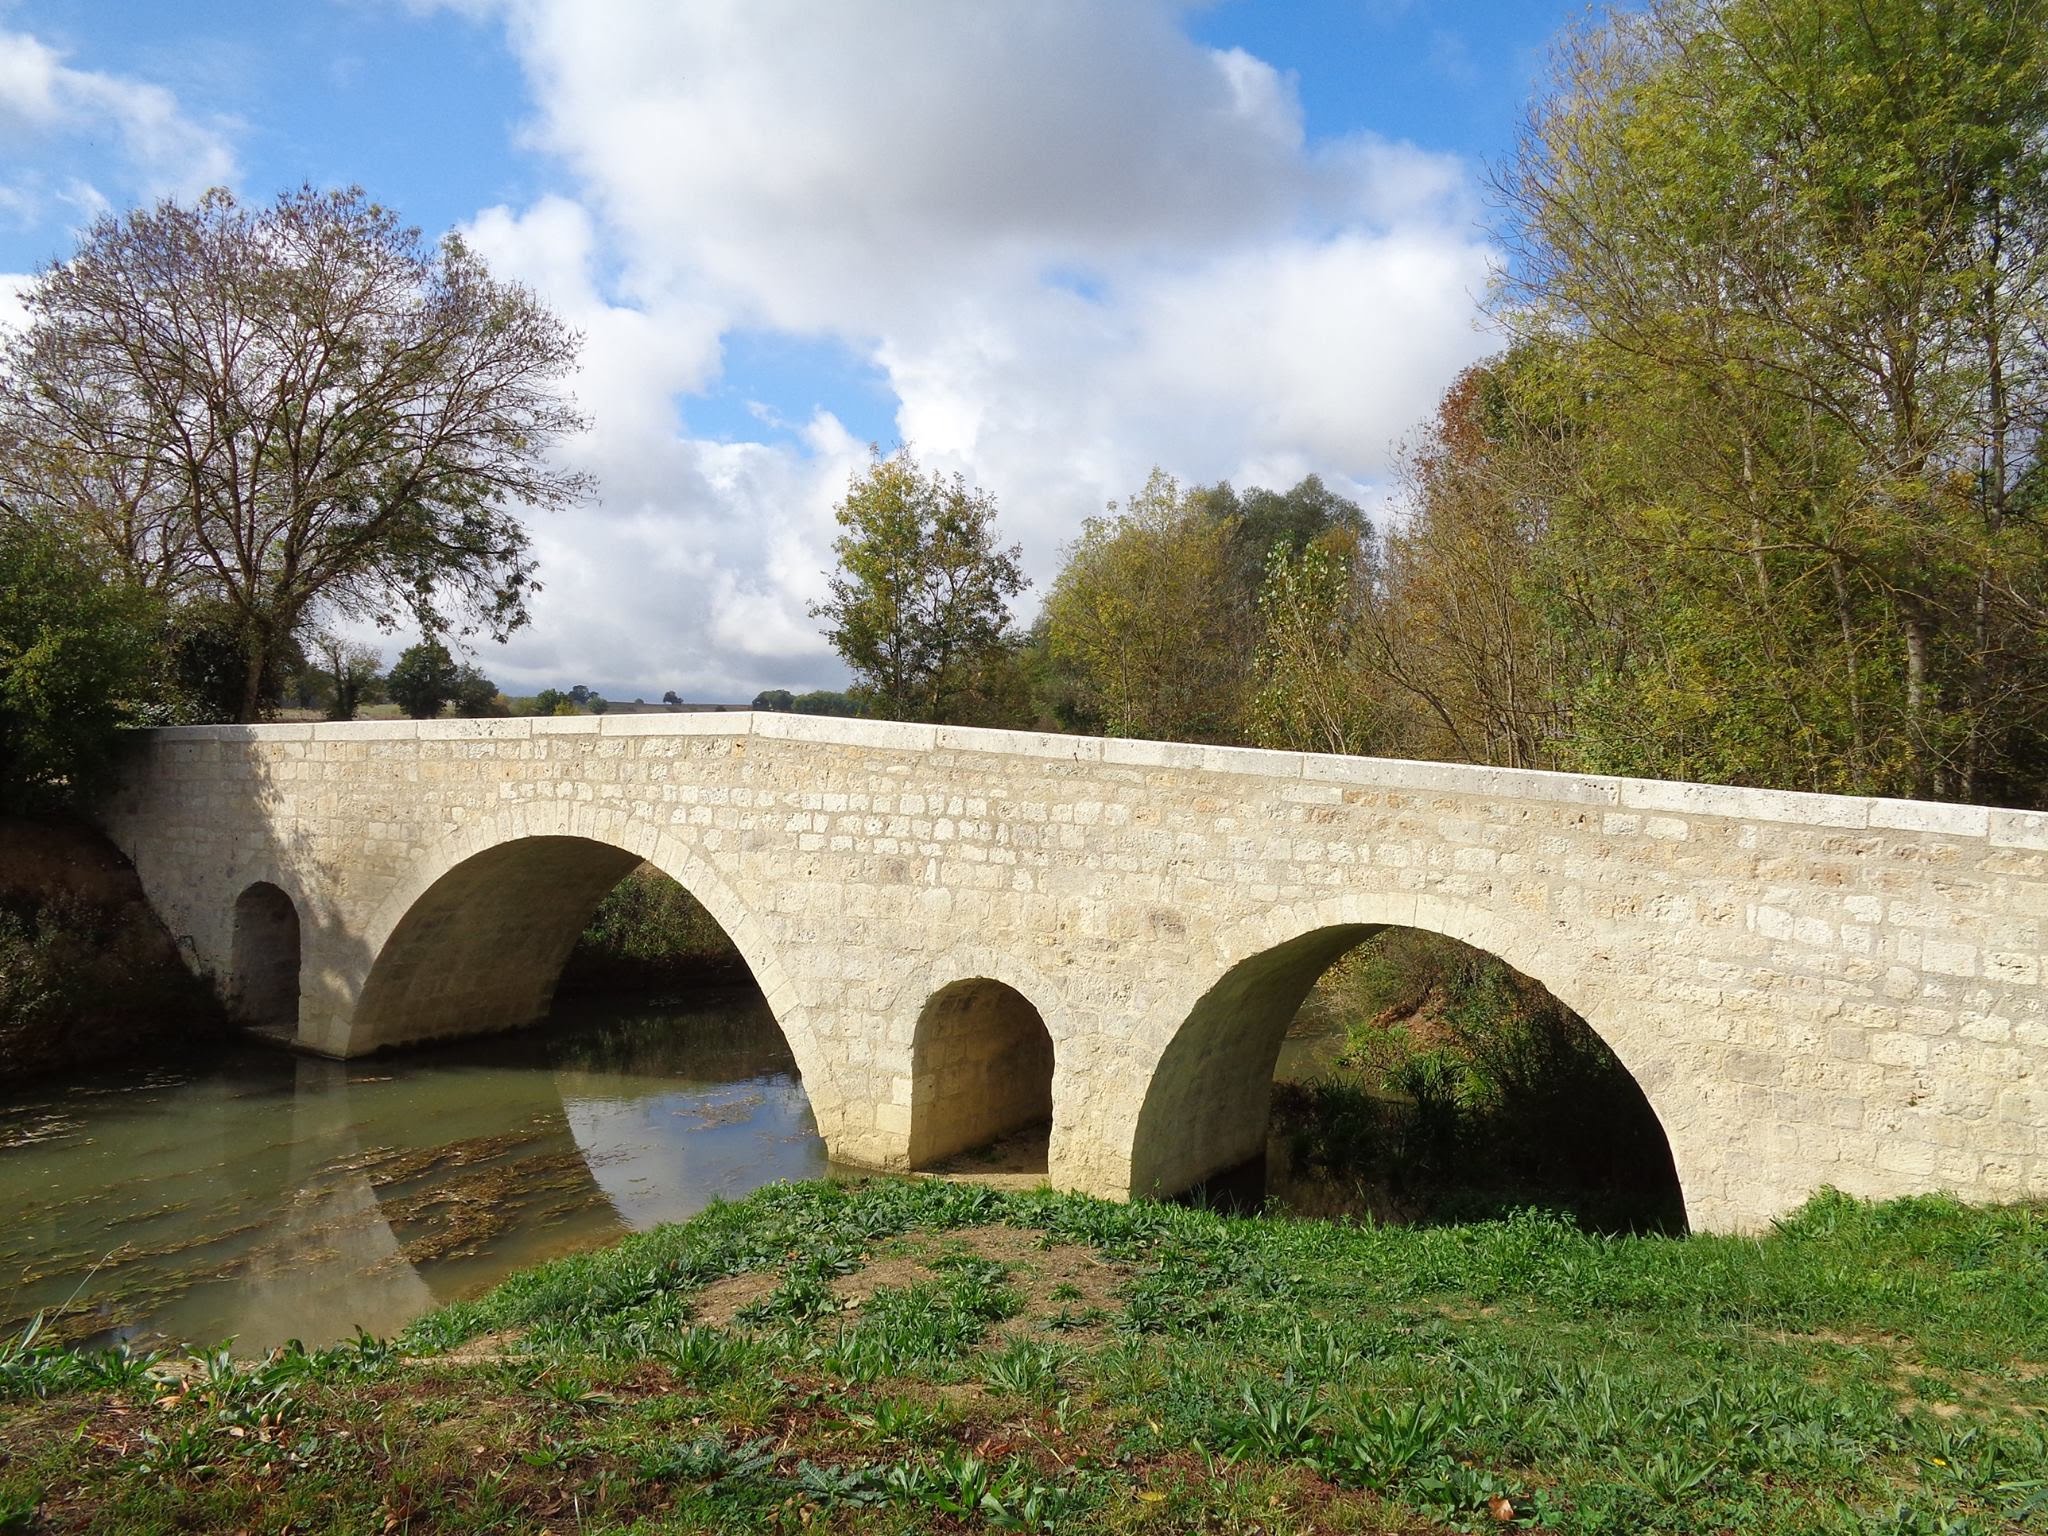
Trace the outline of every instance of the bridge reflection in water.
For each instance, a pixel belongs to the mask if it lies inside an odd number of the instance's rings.
[[[476,1294],[513,1270],[687,1215],[773,1180],[824,1174],[827,1158],[787,1046],[757,993],[742,990],[677,1007],[566,1005],[544,1026],[526,1034],[343,1064],[240,1051],[193,1070],[102,1078],[0,1104],[0,1205],[12,1218],[0,1232],[0,1323],[64,1307],[60,1330],[70,1337],[159,1336],[204,1345],[235,1337],[239,1352],[254,1352],[294,1336],[314,1345],[347,1337],[358,1326],[388,1334],[436,1303]]]

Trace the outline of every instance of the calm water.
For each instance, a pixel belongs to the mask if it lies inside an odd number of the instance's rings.
[[[478,1294],[513,1270],[696,1213],[717,1196],[737,1197],[769,1181],[822,1176],[827,1159],[787,1046],[758,994],[737,991],[678,1008],[582,1005],[525,1034],[343,1065],[248,1048],[193,1068],[64,1083],[0,1106],[0,1324],[62,1307],[65,1336],[213,1344],[232,1337],[246,1354],[297,1336],[312,1346],[349,1336],[357,1325],[385,1335],[437,1304]]]

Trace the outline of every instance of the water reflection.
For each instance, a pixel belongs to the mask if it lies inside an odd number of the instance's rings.
[[[687,1215],[775,1179],[819,1177],[827,1164],[792,1058],[757,992],[738,992],[658,1009],[584,1005],[532,1032],[348,1065],[238,1050],[193,1071],[94,1079],[0,1105],[0,1212],[0,1320],[61,1308],[65,1335],[212,1342],[232,1336],[248,1352],[294,1337],[324,1344],[361,1327],[388,1334],[437,1302],[476,1294],[515,1269]]]

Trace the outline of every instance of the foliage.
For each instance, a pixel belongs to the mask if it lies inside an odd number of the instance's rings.
[[[1385,734],[1373,689],[1359,675],[1355,638],[1359,599],[1368,585],[1357,568],[1360,545],[1348,532],[1341,539],[1319,540],[1293,555],[1283,542],[1272,547],[1258,599],[1260,640],[1256,664],[1256,688],[1249,708],[1249,735],[1255,744],[1275,748],[1345,754],[1367,753]]]
[[[1877,793],[2034,800],[2045,790],[2040,747],[2048,692],[2048,570],[2032,505],[2039,424],[2048,410],[2048,343],[2035,318],[2048,283],[2048,14],[2036,0],[1965,6],[1887,0],[1662,0],[1573,33],[1559,52],[1557,76],[1501,189],[1515,225],[1506,314],[1534,346],[1524,399],[1513,492],[1545,509],[1548,613],[1581,668],[1565,682],[1577,761],[1629,770]]]
[[[385,681],[386,692],[411,719],[429,719],[437,717],[446,705],[457,697],[463,685],[462,672],[445,645],[437,640],[422,640],[402,652]]]
[[[828,690],[813,690],[794,696],[790,707],[793,713],[817,716],[859,717],[866,713],[862,700],[843,692]]]
[[[1871,1206],[1828,1192],[1759,1237],[1598,1238],[1534,1214],[1458,1227],[1377,1227],[1225,1218],[1200,1209],[895,1180],[773,1187],[601,1251],[558,1261],[422,1320],[405,1339],[235,1361],[223,1351],[193,1356],[170,1388],[150,1362],[0,1347],[0,1497],[61,1507],[83,1524],[132,1528],[536,1528],[569,1509],[582,1529],[1062,1530],[1539,1528],[1570,1536],[1656,1531],[1810,1536],[2033,1528],[2048,1467],[2038,1352],[2044,1216],[2037,1207],[1973,1209],[1933,1197]],[[1008,1232],[1025,1253],[1066,1250],[1117,1279],[1112,1327],[1050,1343],[1023,1304],[1019,1261],[941,1257],[847,1311],[833,1287],[878,1261],[943,1250],[978,1231]],[[743,1275],[772,1300],[750,1321],[689,1321],[714,1288]],[[445,1354],[485,1332],[498,1363]],[[50,1429],[92,1414],[91,1441]]]
[[[318,610],[390,624],[406,613],[431,631],[446,625],[449,607],[499,637],[524,622],[533,569],[517,508],[562,506],[586,490],[584,479],[550,467],[549,445],[584,424],[555,388],[574,362],[579,341],[523,288],[496,280],[454,235],[434,250],[358,189],[323,193],[306,188],[253,208],[217,188],[189,207],[172,201],[95,221],[69,259],[43,269],[26,293],[27,324],[0,360],[0,503],[12,517],[65,528],[94,545],[135,583],[174,605],[205,604],[240,656],[236,718],[257,716],[281,653]]]
[[[0,889],[0,1067],[16,1077],[145,1052],[153,1042],[181,1047],[220,1024],[219,1009],[209,988],[185,969],[150,911],[139,901],[124,909],[66,889],[40,894]]]
[[[1020,723],[1054,722],[1076,729],[1169,739],[1237,741],[1287,734],[1288,698],[1305,685],[1331,696],[1346,690],[1317,671],[1329,649],[1304,657],[1298,649],[1311,631],[1342,628],[1338,614],[1260,608],[1270,560],[1293,572],[1298,562],[1336,561],[1350,582],[1363,582],[1372,564],[1373,536],[1358,508],[1310,476],[1285,493],[1256,488],[1240,494],[1227,483],[1187,489],[1156,468],[1141,491],[1105,517],[1088,520],[1067,554],[1032,635],[1013,647],[1026,704],[1010,711]],[[1349,608],[1356,592],[1348,588],[1338,606]]]
[[[1194,740],[1230,740],[1237,728],[1242,683],[1236,645],[1241,632],[1228,601],[1233,524],[1211,516],[1169,476],[1156,468],[1141,491],[1109,516],[1088,519],[1046,598],[1045,622],[1050,658],[1071,680],[1078,722],[1112,735]]]
[[[114,760],[119,727],[136,719],[151,688],[153,604],[142,594],[56,532],[0,517],[0,723],[0,812],[11,813],[83,801],[97,788]]]
[[[1427,1219],[1451,1219],[1539,1204],[1598,1230],[1683,1230],[1677,1176],[1661,1124],[1627,1068],[1589,1026],[1543,987],[1482,950],[1418,929],[1387,929],[1350,953],[1319,984],[1310,1008],[1344,1020],[1349,1042],[1339,1070],[1315,1082],[1276,1089],[1275,1126],[1288,1135],[1296,1162],[1363,1187],[1400,1210]]]
[[[472,664],[464,663],[456,669],[454,692],[450,702],[456,716],[465,718],[501,717],[509,714],[509,705],[494,682],[487,678]]]
[[[758,693],[753,700],[751,707],[757,710],[788,712],[793,708],[794,696],[788,689],[770,689]]]
[[[652,866],[643,864],[630,873],[601,900],[571,955],[563,976],[564,989],[585,991],[654,988],[707,975],[743,970],[744,962],[723,929],[682,886]]]
[[[510,705],[493,682],[470,663],[458,663],[441,642],[430,638],[404,650],[383,685],[389,696],[412,719],[432,719],[448,708],[459,718],[501,717],[510,714]],[[535,699],[534,714],[576,714],[574,706],[563,706],[563,696],[548,689]],[[544,699],[552,707],[541,707]]]
[[[840,568],[830,579],[831,598],[811,611],[827,621],[827,635],[859,679],[857,693],[872,711],[886,718],[955,721],[979,671],[1003,644],[1008,601],[1026,588],[1017,550],[996,545],[994,499],[962,478],[923,473],[905,448],[884,458],[877,450],[866,470],[856,474],[835,513],[842,531],[834,546]]]
[[[376,701],[383,689],[381,654],[375,648],[346,640],[330,632],[322,631],[313,636],[313,650],[324,668],[330,689],[327,718],[342,721],[355,719],[362,704]]]

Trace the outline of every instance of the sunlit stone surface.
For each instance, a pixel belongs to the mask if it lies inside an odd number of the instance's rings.
[[[603,890],[643,858],[684,884],[735,938],[786,1034],[834,1158],[900,1169],[1042,1092],[1034,1078],[1007,1093],[939,994],[961,982],[996,982],[1029,1005],[1051,1043],[1051,1182],[1110,1195],[1180,1189],[1258,1146],[1280,1034],[1322,964],[1375,926],[1412,924],[1480,946],[1545,984],[1612,1044],[1663,1121],[1695,1227],[1754,1228],[1827,1183],[1870,1197],[1944,1188],[1977,1200],[2048,1194],[2048,1024],[2040,989],[2048,878],[2048,816],[1973,808],[1373,760],[773,715],[716,714],[171,729],[149,733],[104,820],[196,965],[245,992],[270,963],[234,927],[242,894],[264,881],[290,896],[300,921],[298,1040],[332,1056],[524,1023],[546,1009],[561,961]],[[985,1002],[976,1016],[1007,1033],[1018,1074],[1045,1070],[1016,1009]]]

